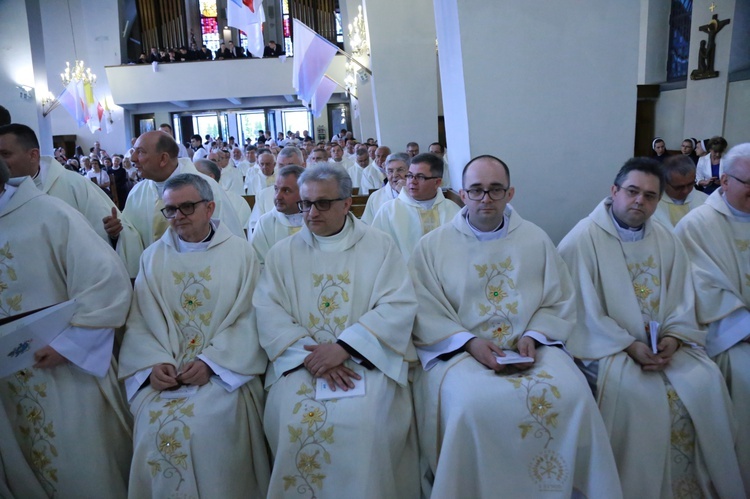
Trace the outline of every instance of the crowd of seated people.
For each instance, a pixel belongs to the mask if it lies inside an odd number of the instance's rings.
[[[168,63],[213,60],[224,60],[262,57],[267,58],[281,57],[285,55],[282,47],[272,40],[263,48],[263,54],[252,54],[250,50],[236,45],[231,40],[227,43],[222,41],[217,51],[211,51],[205,43],[199,48],[195,42],[187,46],[164,48],[151,47],[149,53],[140,53],[137,64]]]
[[[723,159],[725,140],[685,141],[682,153],[661,159],[633,158],[612,171],[613,183],[600,204],[555,247],[541,228],[523,218],[511,204],[517,193],[508,164],[491,155],[476,156],[450,182],[446,146],[435,141],[422,153],[416,141],[388,146],[343,130],[329,140],[317,141],[306,131],[274,134],[264,130],[248,140],[196,135],[181,149],[166,125],[137,137],[123,154],[104,151],[98,143],[68,159],[60,148],[39,163],[38,143],[28,127],[8,125],[0,135],[0,319],[71,298],[87,313],[76,315],[59,340],[41,350],[36,365],[3,379],[0,452],[4,456],[0,495],[6,496],[191,497],[606,497],[743,497],[750,484],[750,443],[748,394],[750,263],[750,143],[734,147],[721,165],[719,192],[695,197],[697,168],[690,153]],[[83,221],[82,199],[57,201],[36,191],[51,171],[48,159],[64,165],[71,182],[116,191],[121,176],[129,183],[122,212],[105,203]],[[367,205],[361,218],[354,215],[354,198]],[[125,332],[115,340],[114,328],[125,324]]]

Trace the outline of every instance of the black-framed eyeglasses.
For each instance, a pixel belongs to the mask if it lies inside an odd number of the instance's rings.
[[[344,200],[344,198],[338,198],[336,199],[322,199],[314,201],[302,200],[297,202],[298,209],[302,212],[309,212],[314,205],[318,212],[319,211],[329,211],[333,202],[340,201]]]
[[[405,176],[406,179],[410,181],[412,180],[416,180],[419,182],[423,182],[427,180],[430,180],[442,178],[441,176],[426,176],[420,173],[415,175],[411,173],[407,173]]]
[[[484,199],[485,195],[488,195],[491,200],[495,201],[499,201],[503,199],[506,195],[508,188],[502,187],[493,187],[487,190],[479,188],[471,188],[466,190],[467,197],[471,200],[476,201],[480,201]]]
[[[178,206],[174,206],[168,205],[161,209],[161,212],[165,218],[169,219],[173,219],[176,215],[178,210],[182,215],[187,216],[192,215],[195,211],[195,207],[199,204],[204,202],[208,202],[208,200],[203,199],[195,202],[190,202],[184,203]]]
[[[726,175],[736,180],[742,184],[747,187],[750,187],[750,181],[746,180],[743,180],[731,174],[729,174],[727,173]]]

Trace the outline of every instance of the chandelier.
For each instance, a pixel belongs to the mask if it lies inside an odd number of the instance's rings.
[[[366,27],[361,4],[358,8],[358,14],[348,26],[349,41],[352,53],[352,58],[348,60],[345,68],[346,74],[344,81],[346,88],[349,93],[355,93],[357,88],[357,77],[363,81],[367,81],[368,76],[368,72],[363,70],[364,66],[356,59],[363,59],[370,56],[370,48],[367,36]]]
[[[90,68],[85,66],[84,61],[80,60],[76,60],[72,70],[69,62],[66,62],[66,68],[64,72],[60,74],[64,86],[66,87],[73,81],[77,82],[82,81],[83,83],[87,83],[93,86],[96,82],[96,75],[92,73]]]

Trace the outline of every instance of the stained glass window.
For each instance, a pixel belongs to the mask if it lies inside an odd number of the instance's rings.
[[[669,48],[667,66],[667,81],[673,81],[685,80],[687,78],[690,46],[690,35],[692,15],[692,0],[672,0],[671,5],[671,10],[669,22]]]
[[[206,45],[213,53],[218,50],[220,45],[219,27],[217,21],[217,11],[216,0],[200,0],[201,27],[202,37],[202,43]]]

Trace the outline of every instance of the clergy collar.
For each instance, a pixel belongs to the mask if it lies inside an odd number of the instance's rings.
[[[427,210],[432,209],[438,197],[436,193],[436,195],[434,198],[427,200],[422,201],[416,200],[412,198],[413,201],[421,208],[425,210]]]
[[[319,236],[311,232],[314,241],[317,243],[319,249],[324,252],[332,252],[343,251],[346,247],[346,243],[349,236],[353,231],[353,223],[347,215],[343,228],[338,233],[328,236]]]
[[[614,224],[614,226],[621,241],[626,242],[633,242],[642,240],[644,236],[644,230],[645,224],[638,228],[632,228],[617,219],[610,205],[610,216]]]
[[[199,252],[207,250],[216,232],[216,228],[212,219],[209,223],[209,232],[203,240],[199,242],[190,242],[182,240],[174,231],[174,239],[178,252],[183,253]]]
[[[158,182],[154,180],[154,183],[160,196],[164,195],[163,194],[164,188],[165,183],[171,178],[181,173],[181,163],[178,161],[177,167],[175,169],[166,180]]]
[[[501,223],[496,228],[491,231],[482,231],[474,226],[470,221],[467,210],[462,215],[473,234],[481,241],[486,241],[504,238],[508,232],[509,221],[506,213],[504,214]]]
[[[288,222],[290,226],[297,227],[301,226],[304,222],[303,213],[297,213],[289,215],[279,212]]]

